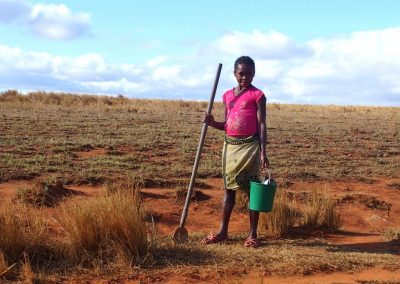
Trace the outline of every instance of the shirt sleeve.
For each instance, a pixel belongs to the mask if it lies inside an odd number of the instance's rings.
[[[258,91],[254,92],[254,98],[257,103],[264,95],[265,98],[265,94],[260,90],[256,90]]]

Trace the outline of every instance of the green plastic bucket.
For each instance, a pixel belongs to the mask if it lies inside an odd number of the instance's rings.
[[[254,211],[265,212],[270,212],[272,211],[277,185],[274,180],[269,178],[266,183],[263,183],[251,181],[250,184],[250,194],[249,209]]]

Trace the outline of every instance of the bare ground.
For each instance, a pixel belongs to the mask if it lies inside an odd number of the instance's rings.
[[[391,227],[400,227],[400,191],[391,185],[400,183],[400,179],[388,179],[371,180],[366,183],[350,181],[322,182],[296,182],[285,190],[298,193],[311,191],[315,189],[328,191],[338,202],[338,207],[344,223],[340,231],[336,233],[330,233],[319,231],[310,233],[300,230],[291,230],[289,240],[322,240],[326,246],[343,251],[371,254],[379,253],[400,256],[400,245],[383,239],[381,235],[384,230]],[[400,283],[400,266],[378,268],[368,267],[361,270],[357,268],[344,272],[336,272],[334,268],[330,273],[316,271],[297,274],[289,271],[286,277],[285,272],[275,273],[266,272],[258,267],[240,267],[236,271],[231,268],[222,270],[218,269],[218,263],[215,267],[208,265],[203,267],[189,264],[168,267],[144,269],[139,271],[136,279],[125,279],[126,283],[140,281],[146,282],[183,283],[189,282],[196,283],[224,282],[245,283],[386,283]],[[186,226],[192,239],[193,244],[197,245],[201,237],[211,232],[216,232],[219,227],[221,206],[223,195],[221,179],[205,179],[201,181],[205,183],[211,188],[201,190],[202,194],[200,199],[191,202]],[[176,189],[148,188],[141,190],[143,198],[143,205],[151,220],[149,228],[154,221],[154,227],[151,231],[153,235],[169,239],[179,224],[183,203],[176,198]],[[248,229],[248,218],[246,213],[234,211],[230,225],[229,233],[232,240],[225,248],[230,249],[242,245],[243,239]],[[29,187],[33,181],[11,181],[0,184],[0,196],[1,204],[13,198],[18,188]],[[81,192],[85,194],[72,197],[67,202],[77,202],[81,199],[96,195],[101,191],[102,187],[84,186],[67,186],[68,189]],[[271,245],[279,247],[275,240],[261,234],[262,246],[267,249]],[[86,281],[97,283],[107,283],[111,279],[83,279],[78,276],[67,281],[77,282]],[[52,207],[47,211],[51,215]]]

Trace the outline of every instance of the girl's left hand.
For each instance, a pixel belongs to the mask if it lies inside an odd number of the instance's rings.
[[[269,168],[269,161],[266,155],[267,154],[262,154],[260,158],[261,169],[264,170]]]

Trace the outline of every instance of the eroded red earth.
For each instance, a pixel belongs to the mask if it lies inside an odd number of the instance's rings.
[[[400,189],[393,185],[400,184],[400,178],[378,179],[371,183],[366,183],[350,181],[322,182],[296,182],[287,189],[294,192],[306,192],[314,189],[327,191],[336,199],[341,201],[337,206],[343,218],[342,234],[328,234],[324,233],[323,237],[332,244],[338,244],[365,250],[370,252],[388,249],[400,255],[400,246],[395,247],[381,237],[381,233],[386,229],[391,227],[400,228]],[[202,181],[209,185],[209,189],[200,190],[207,198],[191,202],[186,227],[189,232],[202,232],[206,234],[217,231],[219,227],[221,206],[223,197],[222,180],[218,179],[207,179]],[[154,218],[157,232],[164,235],[172,235],[179,224],[183,203],[176,200],[175,190],[158,188],[141,189],[146,210],[151,213]],[[358,283],[363,280],[370,280],[388,281],[392,283],[400,283],[400,270],[394,271],[389,271],[381,269],[371,269],[360,272],[354,273],[335,273],[320,275],[289,277],[271,277],[265,278],[263,283]],[[33,181],[11,181],[0,184],[0,207],[8,201],[14,199],[17,189],[32,187]],[[230,234],[243,233],[248,230],[248,219],[247,214],[234,211],[230,224]],[[71,190],[78,191],[84,194],[72,197],[70,202],[99,194],[102,188],[87,186],[65,186]],[[227,282],[234,281],[249,283],[260,283],[260,278],[256,275],[252,276],[251,272],[244,279],[226,279]],[[168,283],[182,283],[194,280],[178,275],[168,277]],[[370,209],[364,202],[367,196],[376,198],[371,201],[377,200]],[[385,209],[389,204],[390,210]],[[219,282],[224,279],[215,280]],[[381,208],[372,208],[374,206]]]

